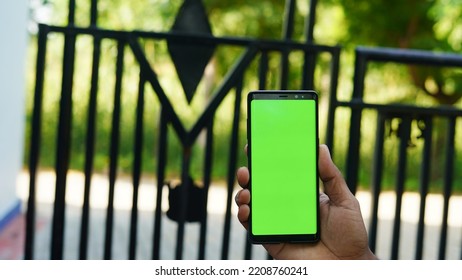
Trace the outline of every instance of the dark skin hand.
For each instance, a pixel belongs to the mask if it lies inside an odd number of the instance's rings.
[[[290,243],[268,244],[263,245],[270,255],[275,259],[377,259],[375,255],[371,252],[368,246],[368,239],[360,209],[359,203],[355,197],[350,191],[341,173],[332,161],[327,145],[319,145],[319,160],[318,165],[320,178],[323,183],[324,193],[320,193],[319,197],[321,234],[319,243],[308,243],[296,244]],[[250,191],[247,188],[249,180],[249,170],[245,167],[240,167],[237,172],[237,178],[239,185],[244,188],[238,192],[235,199],[239,208],[237,216],[243,226],[248,230],[248,220],[250,211],[249,204],[251,197]]]

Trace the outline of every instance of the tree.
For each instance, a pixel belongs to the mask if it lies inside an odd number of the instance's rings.
[[[456,52],[460,50],[461,37],[460,32],[462,25],[460,18],[462,11],[459,1],[455,0],[445,1],[441,0],[431,1],[409,0],[410,1],[390,0],[363,1],[347,0],[332,0],[342,6],[345,12],[348,31],[344,39],[347,45],[366,45],[412,49],[430,50],[448,52]],[[424,93],[433,98],[438,104],[453,105],[462,98],[462,74],[456,71],[438,68],[409,66],[408,70],[413,83],[418,88]]]

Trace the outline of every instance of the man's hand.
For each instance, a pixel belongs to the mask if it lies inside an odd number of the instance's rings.
[[[327,145],[319,145],[319,161],[318,166],[320,179],[322,180],[324,188],[324,193],[321,193],[319,198],[321,226],[320,232],[321,236],[320,241],[316,243],[296,244],[289,243],[271,244],[265,244],[263,245],[270,255],[275,259],[377,259],[375,255],[371,252],[368,246],[368,238],[358,201],[350,191],[341,173],[332,161]],[[250,212],[249,203],[251,199],[251,195],[247,187],[249,180],[249,170],[245,167],[240,167],[237,172],[237,178],[239,185],[244,188],[238,192],[235,199],[239,208],[237,216],[243,226],[248,230],[248,220]]]

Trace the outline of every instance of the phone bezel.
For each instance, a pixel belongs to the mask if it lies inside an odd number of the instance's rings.
[[[316,124],[315,133],[317,149],[316,150],[316,174],[318,174],[318,149],[319,141],[318,137],[319,133],[318,128],[318,96],[316,92],[312,90],[259,90],[249,92],[247,99],[247,130],[248,152],[249,184],[248,187],[251,193],[252,191],[252,160],[251,156],[252,152],[251,121],[251,102],[256,99],[271,100],[315,100],[315,120]],[[283,242],[294,243],[310,243],[318,241],[320,236],[319,202],[319,183],[316,179],[316,234],[298,234],[254,235],[252,232],[252,198],[249,204],[250,208],[249,221],[249,227],[248,232],[250,241],[257,244],[268,243],[279,243]]]

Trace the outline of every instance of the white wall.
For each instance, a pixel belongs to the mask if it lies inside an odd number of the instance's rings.
[[[28,0],[2,0],[0,3],[0,220],[16,205],[18,200],[16,194],[16,180],[22,164],[23,148],[23,138],[25,114],[24,115],[25,95],[25,74],[24,76],[27,36]]]

